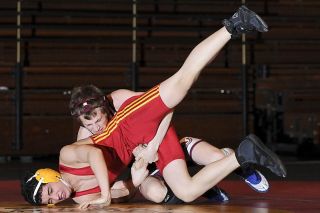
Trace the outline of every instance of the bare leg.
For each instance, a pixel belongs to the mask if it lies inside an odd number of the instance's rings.
[[[160,84],[160,94],[165,104],[171,109],[181,102],[192,85],[197,79],[200,73],[205,66],[212,61],[227,42],[231,39],[231,34],[233,37],[237,37],[243,33],[248,33],[257,31],[262,32],[268,32],[268,27],[261,17],[244,6],[241,6],[233,16],[229,20],[225,19],[223,23],[225,27],[223,27],[204,40],[195,47],[189,55],[180,69],[171,77]]]
[[[214,186],[224,178],[233,171],[240,166],[236,158],[234,153],[220,160],[214,162],[210,164],[205,167],[192,177],[189,175],[185,161],[180,159],[173,161],[166,166],[163,171],[163,175],[166,182],[178,198],[186,202],[190,202],[200,196],[208,190]]]
[[[214,186],[225,177],[237,168],[241,166],[245,166],[252,163],[261,165],[267,167],[276,174],[280,176],[286,176],[285,168],[280,160],[273,152],[263,145],[261,141],[253,135],[248,135],[240,144],[235,152],[221,159],[209,164],[192,177],[188,173],[186,162],[181,159],[175,160],[169,163],[163,170],[163,176],[166,182],[177,197],[186,202],[192,201]],[[231,35],[248,32],[256,30],[263,32],[267,31],[267,26],[259,16],[245,7],[241,7],[230,19],[225,21],[225,25],[228,29],[224,27],[219,30],[204,40],[193,49],[180,69],[171,77],[160,84],[160,95],[165,104],[171,109],[181,102],[205,66],[212,61],[227,42],[231,39]]]
[[[140,186],[139,189],[141,194],[148,200],[158,203],[162,202],[167,192],[167,188],[163,182],[157,178],[149,176],[148,176]]]
[[[185,137],[180,140],[181,145],[186,148],[187,152],[194,163],[201,165],[207,165],[213,162],[223,158],[228,155],[234,152],[232,149],[228,148],[219,149],[216,147],[200,139],[191,137]],[[263,193],[267,192],[269,188],[269,184],[266,178],[260,171],[256,170],[249,166],[245,168],[239,168],[234,172],[240,177],[254,190],[258,192]]]
[[[180,69],[172,76],[160,84],[160,94],[162,99],[166,105],[170,108],[174,107],[181,102],[194,82],[196,81],[200,73],[204,67],[214,59],[219,52],[224,46],[231,38],[231,34],[223,27],[204,40],[195,47],[189,55]]]
[[[223,158],[227,155],[222,149],[218,149],[218,148],[212,145],[207,142],[197,138],[189,137],[185,137],[180,140],[181,145],[186,147],[187,150],[189,155],[194,162],[199,165],[206,165]],[[232,149],[228,149],[229,154],[230,154],[234,151]]]

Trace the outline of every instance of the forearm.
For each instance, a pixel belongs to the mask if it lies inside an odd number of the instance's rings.
[[[110,186],[108,176],[108,171],[102,151],[99,149],[93,149],[89,151],[88,156],[88,161],[90,165],[90,166],[94,173],[96,178],[97,178],[98,183],[101,190],[101,194],[106,197],[109,196],[110,190]]]
[[[166,134],[172,119],[173,112],[171,112],[165,116],[161,122],[158,128],[157,132],[155,136],[150,142],[148,145],[148,147],[150,146],[154,151],[158,150],[158,149],[160,145],[163,140],[163,139]]]
[[[87,129],[81,126],[78,131],[77,137],[77,141],[78,141],[89,138],[91,135],[92,137],[92,133]]]
[[[173,112],[170,112],[164,117],[159,126],[156,134],[153,139],[149,142],[147,147],[145,149],[141,146],[136,147],[133,151],[134,156],[136,161],[134,165],[135,165],[135,169],[141,169],[142,167],[146,167],[148,163],[150,163],[154,162],[158,160],[158,157],[157,152],[159,147],[165,136],[170,124]]]

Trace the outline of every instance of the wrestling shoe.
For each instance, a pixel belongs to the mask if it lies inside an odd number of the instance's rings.
[[[286,177],[286,170],[283,164],[277,155],[264,145],[256,135],[250,134],[242,140],[235,152],[236,157],[238,162],[239,162],[240,166],[244,168],[251,164],[255,164],[260,165],[267,168],[277,175],[279,176]]]
[[[267,180],[262,173],[261,173],[257,170],[250,170],[253,172],[248,173],[241,177],[252,189],[260,193],[264,193],[268,191],[269,187],[269,184]]]
[[[227,193],[222,189],[216,186],[210,189],[206,192],[203,194],[203,198],[204,197],[211,201],[216,202],[226,202],[230,200],[230,199]]]
[[[267,24],[263,21],[261,17],[254,12],[250,10],[245,6],[241,6],[237,11],[237,12],[233,14],[233,16],[228,19],[224,19],[222,23],[226,28],[233,38],[239,37],[242,33],[249,33],[257,31],[262,32],[267,32],[268,28]]]

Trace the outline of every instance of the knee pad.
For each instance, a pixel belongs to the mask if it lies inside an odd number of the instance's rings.
[[[182,145],[185,155],[188,157],[186,158],[192,160],[192,151],[193,149],[198,143],[204,141],[202,140],[197,138],[189,137],[185,137],[179,141],[181,142],[180,143],[184,145]]]

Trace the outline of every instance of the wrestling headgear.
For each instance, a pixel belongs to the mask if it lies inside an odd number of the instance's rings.
[[[91,111],[94,109],[105,105],[105,100],[106,102],[105,96],[98,96],[96,97],[92,97],[82,100],[78,103],[77,102],[73,108],[71,108],[71,115],[77,117],[83,114]]]
[[[26,182],[27,183],[33,179],[34,177],[38,182],[33,194],[33,199],[35,203],[36,201],[36,196],[40,187],[42,183],[46,184],[47,183],[58,182],[60,181],[67,186],[71,187],[70,186],[68,183],[63,180],[60,173],[52,169],[48,168],[43,168],[45,169],[40,169],[36,171],[34,175],[29,178]]]

